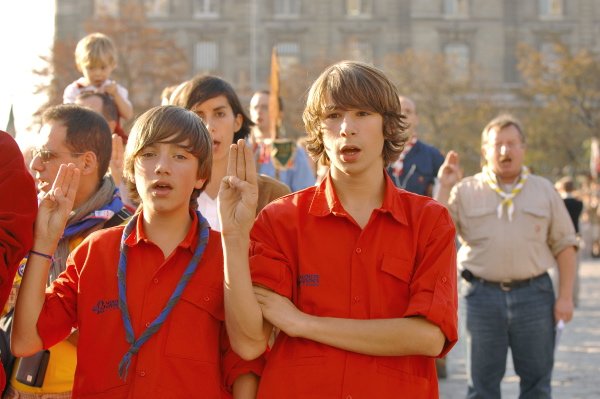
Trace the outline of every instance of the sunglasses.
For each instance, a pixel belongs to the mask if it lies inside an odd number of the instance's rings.
[[[58,157],[58,155],[63,154],[69,154],[73,156],[79,156],[85,154],[83,153],[65,152],[61,152],[53,151],[42,149],[31,149],[32,159],[38,156],[39,156],[42,162],[43,163],[47,163]]]

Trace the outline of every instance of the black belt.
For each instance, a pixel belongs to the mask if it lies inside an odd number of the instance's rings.
[[[541,278],[547,276],[547,273],[544,273],[538,276],[532,278],[520,280],[515,280],[500,282],[495,282],[486,280],[482,278],[476,276],[469,270],[466,269],[461,272],[461,277],[468,282],[472,282],[476,281],[483,284],[488,285],[499,288],[504,291],[510,291],[510,290],[530,285],[534,281]]]

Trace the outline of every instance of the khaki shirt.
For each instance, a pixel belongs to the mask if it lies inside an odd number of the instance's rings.
[[[578,246],[573,225],[562,199],[547,179],[530,174],[521,192],[514,199],[514,212],[509,223],[506,204],[500,220],[497,215],[497,208],[501,200],[500,196],[485,183],[482,174],[478,173],[474,176],[466,178],[454,186],[450,195],[448,207],[454,220],[461,244],[458,254],[458,263],[461,268],[470,270],[474,275],[487,280],[496,282],[525,279],[537,276],[556,265],[556,257],[561,251],[569,246]]]

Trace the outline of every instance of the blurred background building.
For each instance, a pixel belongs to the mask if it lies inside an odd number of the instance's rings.
[[[557,38],[572,48],[600,49],[600,3],[595,0],[326,0],[141,0],[149,23],[174,39],[187,55],[189,62],[188,76],[201,72],[216,73],[232,82],[241,90],[263,87],[268,79],[271,49],[276,46],[281,59],[282,68],[292,65],[308,65],[316,60],[360,59],[382,66],[387,55],[409,49],[443,54],[453,59],[456,76],[464,78],[472,63],[481,70],[477,78],[487,85],[499,88],[511,88],[519,84],[516,49],[519,43],[527,43],[544,52],[552,53],[552,44]],[[120,17],[124,0],[57,0],[56,40],[77,40],[86,34],[83,21],[100,16]]]

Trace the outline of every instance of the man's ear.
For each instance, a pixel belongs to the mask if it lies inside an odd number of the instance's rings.
[[[82,156],[83,165],[81,172],[82,175],[93,174],[97,174],[98,164],[98,160],[96,154],[92,151],[86,151]]]

